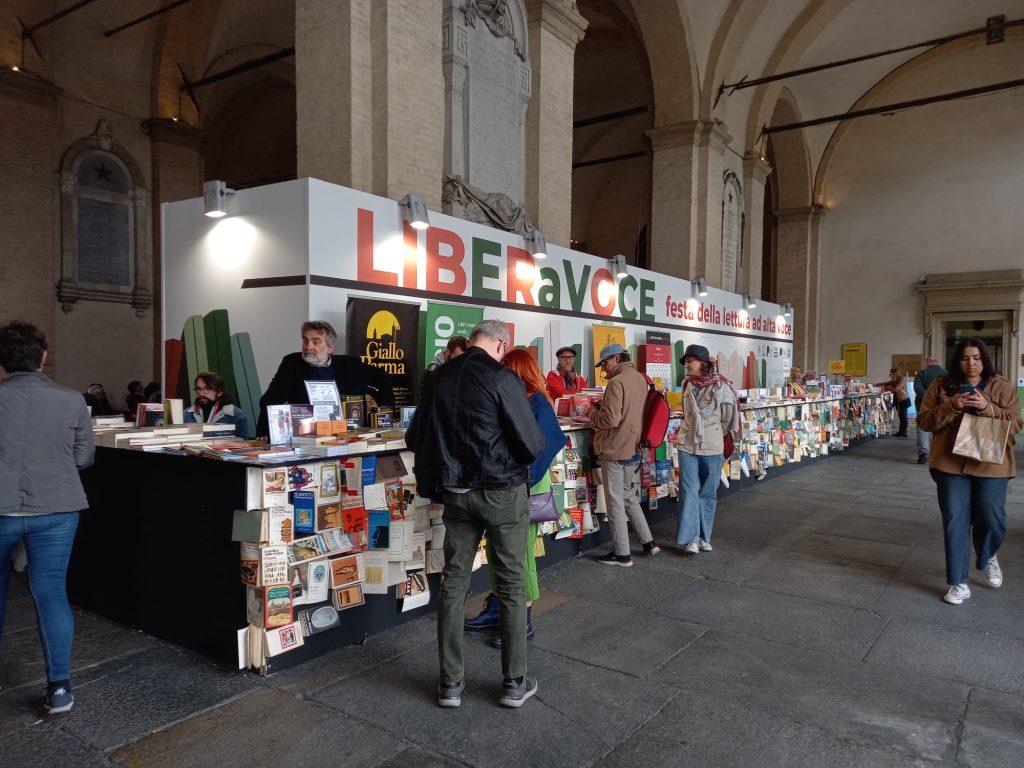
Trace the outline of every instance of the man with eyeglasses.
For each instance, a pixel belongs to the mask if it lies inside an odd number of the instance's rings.
[[[438,610],[438,634],[441,671],[437,702],[440,707],[459,707],[464,686],[463,639],[466,594],[481,537],[485,534],[491,545],[496,595],[500,605],[501,656],[504,679],[499,704],[518,708],[537,691],[537,680],[527,673],[526,603],[524,593],[524,559],[530,523],[527,490],[530,463],[542,452],[545,442],[519,377],[501,364],[509,345],[509,332],[503,321],[483,320],[474,327],[465,352],[437,369],[425,382],[421,402],[406,433],[406,443],[415,453],[414,471],[419,495],[444,504],[445,560]]]
[[[203,372],[196,377],[194,387],[195,397],[194,404],[184,411],[184,423],[226,423],[235,425],[235,436],[245,438],[249,437],[249,420],[245,413],[224,390],[225,385],[222,377],[214,372]]]
[[[575,370],[576,351],[570,346],[564,346],[556,351],[556,368],[548,373],[546,379],[546,385],[548,392],[552,399],[581,392],[587,385],[586,379]]]

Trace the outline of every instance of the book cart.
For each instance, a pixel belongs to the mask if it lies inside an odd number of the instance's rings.
[[[436,609],[438,583],[440,510],[415,496],[408,452],[391,450],[325,459],[300,459],[274,464],[242,463],[188,455],[100,447],[93,467],[82,473],[91,508],[82,515],[69,570],[68,591],[74,605],[230,664],[245,663],[264,675],[300,663]],[[886,431],[887,400],[877,393],[743,406],[738,454],[725,467],[720,495],[741,489],[777,471],[786,472]],[[552,474],[562,519],[544,526],[538,539],[539,570],[609,541],[608,527],[602,524],[603,498],[590,447],[590,429],[566,427],[567,449],[555,461]],[[677,461],[665,444],[645,470],[647,514],[653,525],[677,514]],[[479,568],[470,586],[474,593],[488,590],[486,568]],[[387,522],[387,541],[378,529]]]

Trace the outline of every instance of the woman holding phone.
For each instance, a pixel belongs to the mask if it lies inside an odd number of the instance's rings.
[[[968,580],[971,542],[974,547],[977,569],[983,570],[988,584],[993,588],[1000,587],[1004,578],[996,556],[1006,533],[1005,503],[1009,480],[1015,476],[1014,437],[1022,428],[1021,403],[1015,387],[1002,374],[996,373],[984,341],[979,338],[965,338],[958,343],[950,359],[946,376],[938,377],[927,390],[917,417],[917,427],[933,434],[928,468],[936,484],[943,525],[948,590],[942,599],[957,606],[971,596]],[[954,444],[964,413],[1010,421],[1010,435],[1000,464],[976,461],[953,453]]]

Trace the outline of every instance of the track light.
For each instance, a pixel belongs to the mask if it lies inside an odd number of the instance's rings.
[[[609,269],[616,278],[623,278],[628,276],[628,268],[626,258],[623,254],[617,254],[609,260]]]
[[[691,283],[691,298],[704,297],[708,296],[708,291],[704,277],[700,277]]]
[[[744,306],[748,309],[754,309],[757,305],[755,300],[751,294],[747,293],[742,296]]]
[[[790,317],[792,314],[792,304],[788,302],[781,303],[781,308],[782,312],[785,317]]]
[[[226,199],[228,195],[233,195],[235,191],[226,187],[226,182],[219,180],[209,180],[204,183],[204,215],[211,218],[220,218],[227,215],[226,206]]]
[[[411,227],[422,230],[429,227],[429,215],[427,206],[425,200],[421,195],[414,193],[410,193],[400,199],[399,204],[402,212],[403,220],[408,221]]]
[[[534,229],[526,235],[524,239],[528,249],[535,259],[544,259],[547,255],[546,241],[544,237],[543,232],[539,229]]]

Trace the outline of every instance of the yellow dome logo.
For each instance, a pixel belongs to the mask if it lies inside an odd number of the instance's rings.
[[[373,315],[370,319],[367,326],[367,338],[374,339],[380,339],[386,335],[396,339],[400,326],[398,319],[390,312],[386,310],[380,310]]]

